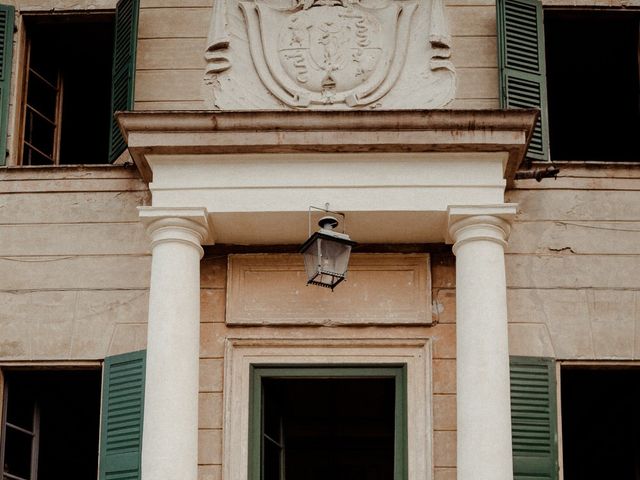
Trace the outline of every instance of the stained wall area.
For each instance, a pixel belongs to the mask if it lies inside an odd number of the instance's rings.
[[[561,172],[557,180],[518,182],[516,189],[507,192],[507,200],[519,203],[519,210],[506,254],[510,329],[510,347],[512,354],[554,357],[560,360],[636,360],[640,354],[640,285],[637,273],[640,266],[638,246],[640,211],[637,199],[640,182],[638,171],[633,165],[567,165],[561,165]]]
[[[135,207],[151,204],[150,192],[134,167],[115,166],[0,169],[0,363],[7,364],[50,362],[64,365],[145,348],[151,256],[148,241]],[[634,165],[590,165],[563,163],[558,179],[518,181],[506,194],[506,201],[519,204],[506,255],[510,345],[511,355],[552,357],[559,360],[632,361],[640,359],[640,256],[638,237],[640,233],[640,175]],[[456,430],[455,257],[445,247],[431,254],[432,326],[360,326],[246,327],[225,325],[227,297],[227,255],[207,252],[201,263],[201,323],[199,421],[199,479],[218,480],[222,476],[223,449],[224,348],[230,336],[294,338],[430,338],[433,346],[431,411],[433,418],[433,463],[435,480],[453,480],[456,475]],[[205,108],[204,59],[213,0],[142,0],[138,41],[135,110],[199,110]],[[447,108],[466,109],[498,108],[498,74],[496,48],[495,4],[490,0],[446,0],[452,36],[452,61],[457,71],[457,94]],[[4,0],[19,7],[20,12],[77,9],[113,9],[114,1],[72,2],[65,0]],[[608,1],[588,2],[600,6],[638,5]],[[21,56],[16,44],[14,62]],[[553,0],[544,5],[561,5]]]
[[[111,167],[45,171],[12,169],[3,171],[0,215],[2,238],[2,316],[1,361],[49,360],[54,361],[100,359],[104,356],[145,347],[149,251],[135,207],[148,201],[148,192],[133,170]],[[507,253],[507,268],[511,353],[515,355],[549,356],[566,360],[633,360],[638,358],[638,301],[636,236],[638,228],[637,194],[638,176],[631,167],[607,167],[565,166],[558,180],[520,182],[506,196],[520,205]],[[229,332],[289,336],[301,335],[296,329],[268,327],[233,328],[225,327],[226,256],[207,256],[202,262],[201,291],[200,478],[219,479],[222,457],[223,342]],[[433,388],[436,478],[455,478],[455,256],[435,253],[432,257],[432,295],[435,327],[366,329],[367,334],[384,336],[413,334],[434,337]],[[311,327],[312,334],[336,336],[363,335],[363,329]]]
[[[453,287],[453,259],[448,253],[433,253],[431,257],[433,307],[441,312],[433,318],[437,322],[432,326],[413,327],[403,326],[314,326],[310,325],[297,327],[273,326],[232,327],[225,324],[225,299],[227,287],[227,256],[223,254],[206,255],[201,264],[201,339],[200,362],[200,393],[199,472],[201,480],[216,480],[221,478],[223,455],[223,413],[224,361],[225,345],[228,338],[323,339],[383,339],[430,338],[432,350],[431,378],[432,404],[426,407],[432,414],[433,436],[433,463],[435,480],[455,480],[456,422],[455,389],[455,321],[452,303],[456,301]]]
[[[141,349],[146,345],[146,331],[150,254],[143,226],[138,221],[136,207],[149,201],[149,191],[133,168],[109,167],[88,167],[9,169],[0,170],[0,340],[0,361],[66,360],[102,360],[105,356]]]

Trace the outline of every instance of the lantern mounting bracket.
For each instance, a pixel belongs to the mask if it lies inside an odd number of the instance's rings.
[[[325,208],[317,207],[313,206],[309,206],[308,213],[308,236],[311,236],[312,232],[311,222],[312,214],[312,210],[338,215],[342,217],[342,222],[338,222],[342,224],[342,234],[346,233],[346,214],[341,212],[333,211],[329,209],[330,204],[325,202]],[[324,229],[326,225],[331,226],[331,229],[335,228],[338,224],[337,219],[335,224],[325,223],[323,221],[327,221],[333,217],[326,216],[321,218],[318,222],[319,226]]]

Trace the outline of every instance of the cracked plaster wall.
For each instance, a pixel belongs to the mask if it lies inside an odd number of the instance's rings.
[[[146,331],[150,254],[142,225],[138,220],[136,206],[148,203],[149,195],[146,185],[140,181],[134,169],[110,167],[69,167],[57,169],[0,169],[0,297],[0,361],[81,360],[98,360],[110,355],[141,349],[146,346]]]
[[[564,165],[557,180],[547,179],[540,183],[534,181],[518,182],[518,188],[507,192],[507,201],[519,203],[519,212],[514,225],[507,252],[507,274],[511,353],[519,355],[546,356],[569,360],[640,360],[640,232],[640,176],[636,169],[625,166],[576,166]]]

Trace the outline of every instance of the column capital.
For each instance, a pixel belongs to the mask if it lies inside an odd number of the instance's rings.
[[[448,226],[447,237],[448,243],[454,243],[453,250],[455,254],[458,247],[463,244],[475,240],[486,240],[496,242],[506,248],[506,241],[510,235],[511,223],[516,213],[517,204],[500,204],[496,205],[472,206],[448,206]]]
[[[144,207],[138,207],[140,220],[146,227],[147,233],[151,240],[152,248],[159,244],[172,241],[186,243],[195,247],[203,254],[202,245],[213,244],[214,236],[213,228],[205,208],[182,208],[160,207]]]

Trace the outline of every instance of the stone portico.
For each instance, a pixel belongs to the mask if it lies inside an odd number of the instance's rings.
[[[118,116],[134,159],[152,191],[152,205],[139,210],[153,243],[149,317],[147,381],[143,451],[143,478],[164,478],[168,471],[193,480],[197,479],[199,321],[200,260],[203,245],[238,244],[259,246],[300,244],[306,238],[309,206],[330,202],[331,208],[346,213],[350,236],[363,244],[452,243],[456,257],[457,291],[457,463],[459,480],[512,479],[506,298],[504,251],[516,205],[504,202],[504,191],[523,155],[537,114],[533,112],[410,111],[406,112],[218,112],[130,112]],[[409,479],[432,475],[428,464],[409,471]],[[245,479],[246,470],[231,469],[233,480]],[[421,407],[430,413],[432,401],[427,397]],[[229,445],[224,462],[234,463]],[[229,443],[236,433],[224,432]],[[224,428],[234,429],[233,417]]]

